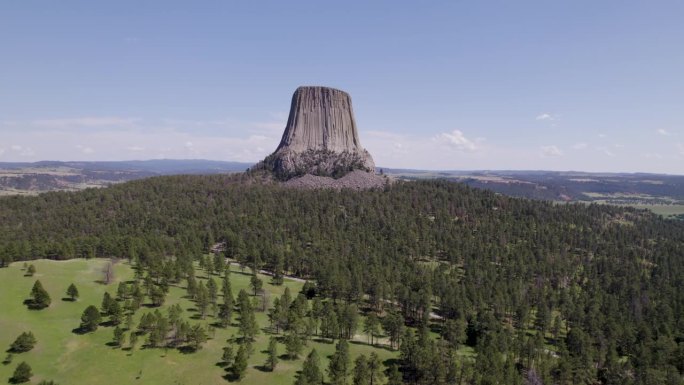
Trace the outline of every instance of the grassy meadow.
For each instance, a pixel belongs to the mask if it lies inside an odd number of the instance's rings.
[[[29,383],[36,384],[42,380],[53,380],[60,385],[137,384],[183,384],[194,385],[230,383],[225,377],[227,373],[219,364],[223,348],[231,337],[238,334],[235,313],[233,325],[225,329],[218,328],[201,350],[193,353],[183,353],[175,349],[154,349],[142,348],[145,338],[141,337],[134,351],[107,346],[113,337],[113,327],[100,327],[94,333],[78,334],[73,331],[78,328],[83,310],[89,305],[100,307],[105,290],[115,297],[118,282],[133,279],[132,267],[123,261],[115,265],[115,281],[108,285],[101,284],[103,268],[108,261],[100,259],[90,260],[77,259],[66,261],[37,260],[31,262],[38,271],[33,277],[26,276],[22,261],[0,270],[0,348],[6,351],[19,334],[31,330],[37,339],[37,345],[29,352],[13,354],[12,362],[0,364],[0,383],[8,382],[18,364],[24,360],[31,366],[34,375]],[[316,348],[321,358],[321,369],[327,368],[328,358],[334,351],[334,344],[314,338],[308,344],[298,360],[287,360],[282,356],[274,373],[260,369],[266,360],[266,350],[270,335],[267,330],[268,320],[265,312],[257,312],[256,317],[261,329],[254,345],[254,354],[250,357],[247,373],[241,384],[291,384],[305,357],[312,348]],[[165,315],[168,306],[179,303],[184,310],[183,318],[209,325],[215,321],[210,314],[203,320],[192,319],[194,303],[187,299],[183,281],[182,286],[172,286],[164,304],[160,309]],[[399,354],[384,347],[372,347],[367,344],[366,336],[361,334],[363,320],[359,320],[358,334],[350,344],[352,356],[376,352],[383,361],[396,358]],[[35,280],[39,279],[52,298],[51,306],[42,310],[29,310],[23,302],[28,297]],[[288,286],[294,297],[300,291],[302,283],[286,279],[283,286],[272,286],[268,276],[261,276],[270,302]],[[234,297],[242,289],[248,289],[250,275],[232,267],[231,282]],[[72,282],[77,286],[81,297],[75,302],[64,300],[66,289]],[[135,313],[133,330],[143,313],[154,310],[144,306]],[[198,268],[197,279],[206,279],[206,273]],[[279,356],[285,353],[285,345],[278,343]],[[220,285],[220,277],[215,277],[216,282]],[[2,359],[8,354],[2,351]]]

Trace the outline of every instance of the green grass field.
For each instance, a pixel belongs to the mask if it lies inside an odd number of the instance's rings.
[[[226,340],[237,334],[237,327],[217,328],[214,336],[198,352],[185,354],[173,349],[142,349],[143,337],[133,352],[107,346],[113,335],[113,327],[100,327],[96,332],[80,335],[72,331],[79,326],[81,313],[89,305],[100,306],[105,290],[115,296],[117,282],[132,279],[134,270],[124,262],[115,265],[115,282],[109,285],[99,283],[106,260],[87,260],[77,259],[66,261],[32,260],[38,271],[34,277],[24,277],[23,263],[14,263],[8,268],[0,269],[0,348],[6,350],[21,332],[32,331],[38,342],[32,351],[15,354],[10,364],[0,364],[0,383],[8,382],[18,364],[24,360],[32,367],[34,375],[30,383],[36,384],[42,380],[55,380],[59,385],[98,384],[185,384],[192,385],[229,383],[223,377],[227,372],[218,365]],[[246,376],[240,384],[292,384],[305,356],[312,348],[316,348],[321,358],[321,369],[327,368],[328,358],[334,351],[334,344],[310,341],[299,359],[291,361],[282,358],[274,372],[264,372],[260,368],[266,359],[265,350],[270,336],[264,328],[268,325],[266,313],[258,312],[257,319],[262,329],[256,340]],[[23,303],[38,278],[52,298],[52,306],[43,310],[29,310]],[[367,346],[365,336],[358,334],[351,344],[352,358],[359,354],[369,354],[374,351],[384,360],[396,358],[398,353],[382,347]],[[168,306],[179,303],[185,311],[183,317],[188,319],[194,314],[186,310],[195,307],[185,296],[185,287],[172,286],[162,310],[165,314]],[[285,286],[290,287],[294,297],[303,284],[288,279],[283,286],[271,286],[268,276],[261,276],[270,300],[283,293]],[[235,266],[231,277],[232,291],[236,296],[240,289],[247,289],[250,275],[241,273]],[[62,300],[70,283],[75,283],[80,293],[79,301],[71,302]],[[134,329],[142,314],[150,310],[143,307],[135,313]],[[191,320],[191,322],[212,323],[214,319],[209,315],[205,320]],[[278,344],[279,355],[285,352],[284,345]],[[197,270],[198,279],[207,275],[202,271]]]

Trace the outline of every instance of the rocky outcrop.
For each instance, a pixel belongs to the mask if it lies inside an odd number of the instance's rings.
[[[265,159],[260,166],[274,172],[277,178],[282,180],[307,174],[339,178],[354,170],[374,172],[375,166],[371,155],[361,146],[352,107],[351,98],[346,92],[328,87],[299,87],[293,95],[289,117],[280,143],[275,152]]]
[[[384,187],[392,181],[387,177],[359,170],[355,170],[338,179],[307,174],[303,176],[292,178],[282,184],[287,187],[307,189],[351,189],[356,190],[379,189]]]

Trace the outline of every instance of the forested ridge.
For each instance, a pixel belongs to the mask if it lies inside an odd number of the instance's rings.
[[[445,181],[398,182],[382,191],[297,190],[251,182],[247,176],[162,176],[78,193],[55,192],[33,197],[7,197],[0,199],[0,266],[15,260],[40,258],[109,257],[129,258],[148,267],[200,256],[216,243],[226,243],[226,255],[250,266],[312,279],[315,284],[311,294],[358,305],[384,318],[400,316],[411,329],[399,338],[403,381],[410,383],[478,383],[639,384],[682,383],[684,360],[684,222],[664,220],[643,211],[600,205],[562,205],[507,197]],[[476,359],[456,358],[455,351],[464,344],[475,347]],[[430,310],[444,317],[430,320]],[[430,330],[439,333],[439,338],[431,338]]]

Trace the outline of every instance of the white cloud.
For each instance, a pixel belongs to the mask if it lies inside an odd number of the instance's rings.
[[[556,116],[549,113],[541,113],[535,117],[535,120],[540,121],[554,121],[556,118]]]
[[[136,118],[108,117],[77,117],[75,118],[66,118],[46,119],[32,120],[29,125],[40,128],[59,128],[63,129],[68,128],[96,128],[105,127],[130,127],[140,120]]]
[[[680,154],[684,156],[684,144],[680,143],[678,143],[677,146],[678,149]]]
[[[664,129],[659,129],[657,130],[658,134],[665,136],[670,136],[671,134],[671,133]]]
[[[606,134],[600,133],[598,135],[599,138],[606,138],[607,136]]]
[[[655,153],[646,153],[642,154],[642,156],[648,159],[655,159],[659,160],[665,158],[661,155],[663,154]]]
[[[587,148],[588,148],[588,144],[584,142],[580,142],[573,145],[572,148],[578,150],[583,150]]]
[[[542,146],[541,149],[541,153],[543,157],[558,157],[563,155],[563,153],[557,146],[553,145],[550,145],[546,146]]]
[[[447,145],[452,148],[459,151],[474,151],[478,150],[477,144],[465,137],[463,133],[459,130],[454,130],[450,133],[443,133],[434,138],[440,142]]]
[[[615,157],[616,155],[616,154],[612,152],[609,148],[604,146],[599,146],[601,147],[596,147],[596,150],[601,153],[602,153],[607,156],[611,157]]]
[[[29,147],[25,147],[21,145],[20,145],[15,144],[10,146],[11,151],[18,155],[22,157],[30,157],[35,155],[35,153],[33,149]]]
[[[81,151],[81,153],[85,154],[87,155],[92,154],[95,152],[93,148],[87,146],[79,145],[74,146]]]

